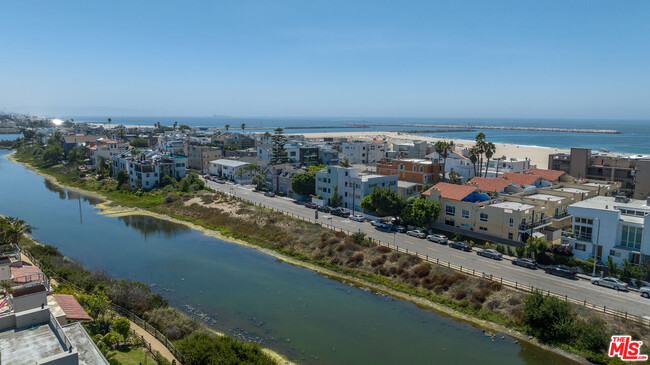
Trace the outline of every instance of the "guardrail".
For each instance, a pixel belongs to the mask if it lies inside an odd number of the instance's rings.
[[[60,338],[63,343],[65,352],[66,351],[72,351],[72,345],[59,322],[56,319],[51,312],[49,313],[50,319],[50,323],[56,332],[58,337]]]
[[[650,327],[650,319],[640,316],[590,303],[585,300],[579,300],[560,294],[516,282],[511,281],[482,272],[478,272],[473,269],[466,268],[432,256],[426,255],[385,242],[375,239],[370,239],[378,244],[392,249],[398,252],[402,252],[413,255],[426,261],[447,267],[465,274],[484,279],[498,282],[505,286],[526,293],[531,293],[538,291],[574,304],[583,306],[608,315],[618,318],[631,321],[642,325]],[[325,222],[318,221],[288,212],[260,203],[244,199],[241,197],[220,191],[241,201],[245,201],[298,219],[304,221],[320,225],[331,230],[345,233],[349,235],[355,233],[334,226]]]

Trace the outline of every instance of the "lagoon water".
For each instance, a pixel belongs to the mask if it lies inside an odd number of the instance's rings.
[[[115,277],[142,281],[164,296],[175,307],[207,316],[209,326],[235,337],[256,341],[302,364],[404,364],[427,363],[450,364],[549,364],[568,363],[566,359],[526,344],[515,344],[512,338],[498,336],[493,340],[471,325],[419,308],[412,303],[373,293],[319,275],[311,271],[282,262],[255,249],[210,237],[181,225],[145,216],[111,217],[101,215],[96,207],[98,200],[56,187],[43,178],[22,166],[7,159],[8,150],[0,150],[0,214],[20,217],[36,227],[32,236],[42,242],[56,246],[66,255],[82,262],[92,270],[102,269]]]

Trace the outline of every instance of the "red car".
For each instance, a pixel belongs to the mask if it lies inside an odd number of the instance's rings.
[[[311,209],[315,209],[319,206],[317,204],[309,202],[309,203],[304,204],[306,205],[304,206]]]

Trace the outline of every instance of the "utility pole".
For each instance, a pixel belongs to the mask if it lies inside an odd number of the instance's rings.
[[[352,185],[353,185],[352,208],[352,214],[354,217],[355,213],[355,194],[356,184],[353,180]]]
[[[596,275],[596,271],[597,249],[599,240],[600,226],[600,220],[599,218],[595,218],[593,219],[598,220],[598,228],[596,240],[596,244],[594,245],[593,246],[593,255],[594,263],[593,268],[592,277],[595,277]]]

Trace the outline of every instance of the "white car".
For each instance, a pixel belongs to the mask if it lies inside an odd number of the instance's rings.
[[[365,217],[362,215],[352,215],[348,218],[351,220],[359,222],[363,222],[365,221]]]
[[[406,232],[407,235],[419,238],[426,238],[427,236],[426,232],[422,231],[424,230],[419,230],[415,229],[417,230],[413,230]]]

